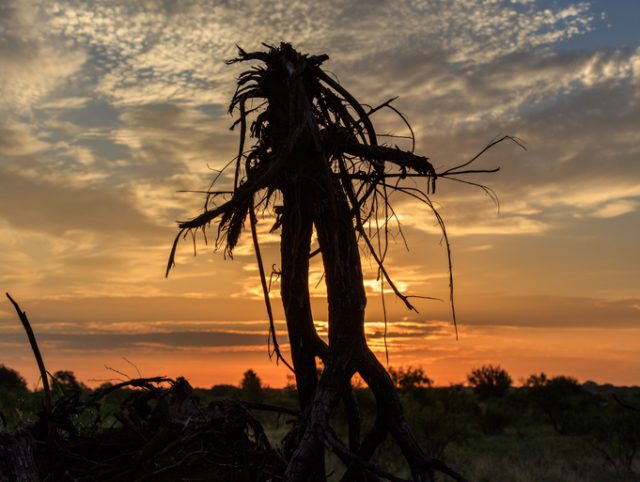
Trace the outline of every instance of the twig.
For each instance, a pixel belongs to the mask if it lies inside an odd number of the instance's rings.
[[[125,357],[122,357],[123,360],[129,364],[135,369],[137,373],[139,378],[142,378],[142,376],[139,369],[138,368],[135,364]]]
[[[125,378],[123,380],[130,379],[130,376],[127,374],[123,372],[109,366],[105,364],[104,367],[106,369],[113,372],[118,374]]]
[[[509,140],[516,144],[524,150],[527,149],[519,138],[512,136],[506,135],[498,139],[495,139],[488,144],[478,153],[474,157],[467,161],[459,165],[453,167],[443,172],[438,174],[439,177],[446,176],[452,174],[457,174],[461,173],[460,169],[469,165],[476,161],[479,158],[487,151],[496,145],[504,141]]]

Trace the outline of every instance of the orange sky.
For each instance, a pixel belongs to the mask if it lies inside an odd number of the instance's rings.
[[[188,241],[180,245],[175,271],[165,280],[164,270],[177,219],[190,218],[203,208],[200,196],[176,191],[207,189],[212,173],[236,154],[236,139],[226,109],[238,70],[222,62],[233,56],[235,42],[250,50],[263,42],[292,41],[300,50],[331,55],[326,67],[362,102],[377,104],[399,94],[396,106],[409,117],[417,136],[417,152],[429,156],[439,170],[467,160],[494,137],[509,133],[525,140],[527,152],[505,143],[488,154],[477,167],[502,166],[498,174],[470,179],[490,184],[500,198],[500,209],[480,190],[441,180],[434,198],[446,222],[452,245],[460,337],[456,340],[447,302],[419,301],[417,314],[408,312],[388,294],[390,365],[421,365],[438,384],[461,383],[473,366],[498,362],[517,379],[539,371],[619,384],[638,384],[640,373],[640,254],[640,163],[640,37],[628,18],[638,18],[638,7],[610,2],[558,2],[546,9],[538,2],[488,2],[470,6],[466,2],[328,3],[320,10],[308,2],[238,3],[233,7],[196,2],[127,4],[11,0],[0,17],[0,207],[0,290],[10,292],[30,315],[49,370],[70,369],[90,385],[119,375],[105,365],[132,376],[143,375],[187,376],[196,386],[238,382],[246,368],[253,368],[272,387],[285,384],[287,371],[267,357],[265,310],[249,238],[243,240],[230,261],[199,240],[196,258]],[[387,264],[400,289],[410,294],[449,298],[446,256],[433,215],[408,199],[393,198],[410,250],[398,239],[392,245]],[[25,336],[8,302],[0,302],[0,363],[17,369],[34,385],[38,375]],[[370,261],[364,258],[368,294],[367,331],[371,343],[384,358],[379,290]],[[266,266],[279,265],[278,234],[268,233],[273,220],[261,218],[259,228]],[[394,117],[381,114],[377,120],[379,133],[407,134]],[[320,331],[326,318],[321,282],[314,294],[314,310]],[[314,285],[323,275],[316,259],[309,274]],[[275,309],[281,338],[286,341],[281,308]],[[279,305],[276,281],[271,295]]]

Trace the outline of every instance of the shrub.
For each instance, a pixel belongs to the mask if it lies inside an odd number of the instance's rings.
[[[78,381],[73,371],[65,370],[59,370],[52,375],[54,386],[61,387],[63,394],[68,395],[76,393],[78,394],[89,389],[84,383]]]
[[[263,400],[262,386],[261,381],[256,372],[250,369],[243,374],[243,378],[241,384],[242,395],[244,399],[248,401],[259,402]]]
[[[409,390],[417,388],[431,387],[433,385],[433,381],[427,376],[421,367],[415,367],[409,366],[405,368],[394,369],[393,367],[389,367],[389,374],[395,386],[402,390]]]
[[[569,430],[573,432],[581,425],[580,419],[592,398],[573,377],[561,376],[549,378],[543,373],[539,375],[532,375],[526,380],[525,385],[528,389],[533,406],[546,415],[556,432],[563,434]]]
[[[490,398],[504,396],[508,391],[512,384],[512,378],[506,371],[499,366],[489,365],[484,365],[481,367],[473,369],[467,377],[468,382],[473,388],[476,394],[483,400]]]
[[[19,410],[29,392],[27,386],[26,382],[22,376],[16,371],[4,365],[0,364],[0,427],[11,427],[19,420]]]
[[[28,389],[25,379],[15,370],[0,364],[0,391],[19,393],[26,393]]]

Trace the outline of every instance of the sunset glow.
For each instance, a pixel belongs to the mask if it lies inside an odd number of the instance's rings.
[[[11,294],[29,314],[49,371],[69,369],[90,386],[125,376],[186,376],[194,385],[237,384],[245,370],[252,367],[268,385],[284,386],[289,372],[267,354],[268,325],[250,236],[244,236],[231,259],[214,250],[214,239],[181,242],[171,276],[163,276],[178,221],[201,213],[204,197],[193,191],[207,190],[214,173],[237,154],[237,135],[226,112],[239,69],[223,62],[235,54],[235,44],[250,49],[287,40],[302,51],[331,56],[325,65],[360,100],[375,106],[399,94],[395,106],[409,118],[417,138],[416,150],[440,169],[467,161],[492,140],[508,133],[524,141],[526,151],[511,142],[498,145],[479,160],[478,169],[502,168],[498,173],[472,175],[466,179],[488,185],[499,197],[499,207],[482,189],[441,179],[433,199],[446,223],[453,254],[458,338],[452,321],[447,254],[434,215],[411,198],[392,197],[399,225],[394,222],[387,267],[403,293],[437,299],[416,299],[417,313],[408,311],[385,284],[386,325],[374,262],[362,255],[368,301],[366,334],[370,345],[385,363],[385,341],[391,366],[421,366],[437,384],[463,383],[471,368],[488,363],[503,365],[516,381],[537,372],[621,385],[637,385],[640,378],[640,69],[640,6],[634,2],[433,1],[429,2],[232,2],[107,2],[10,0],[0,7],[0,289]],[[9,302],[0,302],[0,362],[19,371],[35,387],[39,373],[24,333]],[[325,337],[327,313],[321,260],[311,260],[312,303],[318,332]],[[266,268],[280,265],[279,234],[270,231],[275,220],[267,212],[257,224]],[[285,323],[276,276],[271,291],[279,337],[288,357]],[[394,115],[379,114],[379,133],[407,136],[406,128]],[[382,137],[384,142],[410,147],[406,138]],[[233,182],[231,170],[219,179],[221,187]]]

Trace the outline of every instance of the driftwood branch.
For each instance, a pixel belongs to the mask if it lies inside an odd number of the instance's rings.
[[[415,154],[415,134],[405,115],[391,105],[393,98],[375,107],[360,103],[349,91],[320,67],[328,57],[299,54],[290,44],[267,46],[266,52],[247,52],[238,48],[238,56],[227,63],[258,62],[240,74],[228,111],[240,115],[231,127],[240,126],[237,156],[228,165],[235,164],[232,189],[207,190],[204,213],[181,223],[168,259],[167,274],[174,264],[179,239],[207,228],[214,220],[219,228],[215,247],[226,241],[225,253],[231,256],[248,217],[269,321],[269,331],[277,358],[281,359],[256,227],[256,208],[271,209],[277,219],[271,231],[281,229],[281,291],[302,415],[297,431],[289,439],[297,442],[286,472],[287,481],[325,481],[322,445],[328,442],[349,467],[347,475],[369,470],[375,477],[400,482],[399,477],[374,470],[367,460],[387,433],[395,437],[416,479],[432,481],[435,470],[463,482],[464,478],[444,464],[426,457],[408,428],[399,399],[387,373],[367,345],[363,330],[366,300],[359,249],[363,248],[376,262],[384,301],[384,288],[387,284],[408,309],[415,310],[410,298],[430,298],[402,294],[390,275],[386,265],[390,236],[390,222],[395,219],[401,237],[405,239],[390,198],[395,193],[407,195],[426,205],[439,225],[445,243],[449,272],[449,301],[457,338],[457,329],[451,247],[445,223],[429,196],[435,193],[437,179],[447,179],[480,188],[497,202],[497,197],[488,187],[462,178],[467,175],[497,172],[499,168],[479,169],[470,166],[497,144],[509,140],[524,148],[518,139],[509,135],[492,141],[471,159],[438,173],[428,157]],[[318,335],[314,325],[308,284],[309,258],[321,253],[328,296],[328,346]],[[364,377],[375,396],[379,415],[376,429],[361,442],[357,407],[346,397],[354,371]],[[409,130],[412,145],[410,151],[380,143],[371,116],[385,107],[394,111]],[[334,406],[343,398],[349,412],[349,449],[332,437],[328,423]],[[427,184],[424,188],[408,186],[405,179],[423,178]],[[208,203],[222,192],[229,196],[226,201],[210,207]],[[326,366],[318,381],[315,358],[321,358]],[[315,231],[320,248],[311,250],[311,237]],[[247,110],[248,99],[259,105]],[[274,207],[274,198],[283,204]]]
[[[43,385],[45,400],[45,408],[49,420],[52,412],[52,399],[48,380],[48,376],[44,362],[32,328],[25,311],[22,311],[18,303],[11,297],[9,293],[6,293],[6,296],[12,304],[23,326],[26,333],[35,358],[39,369]]]

